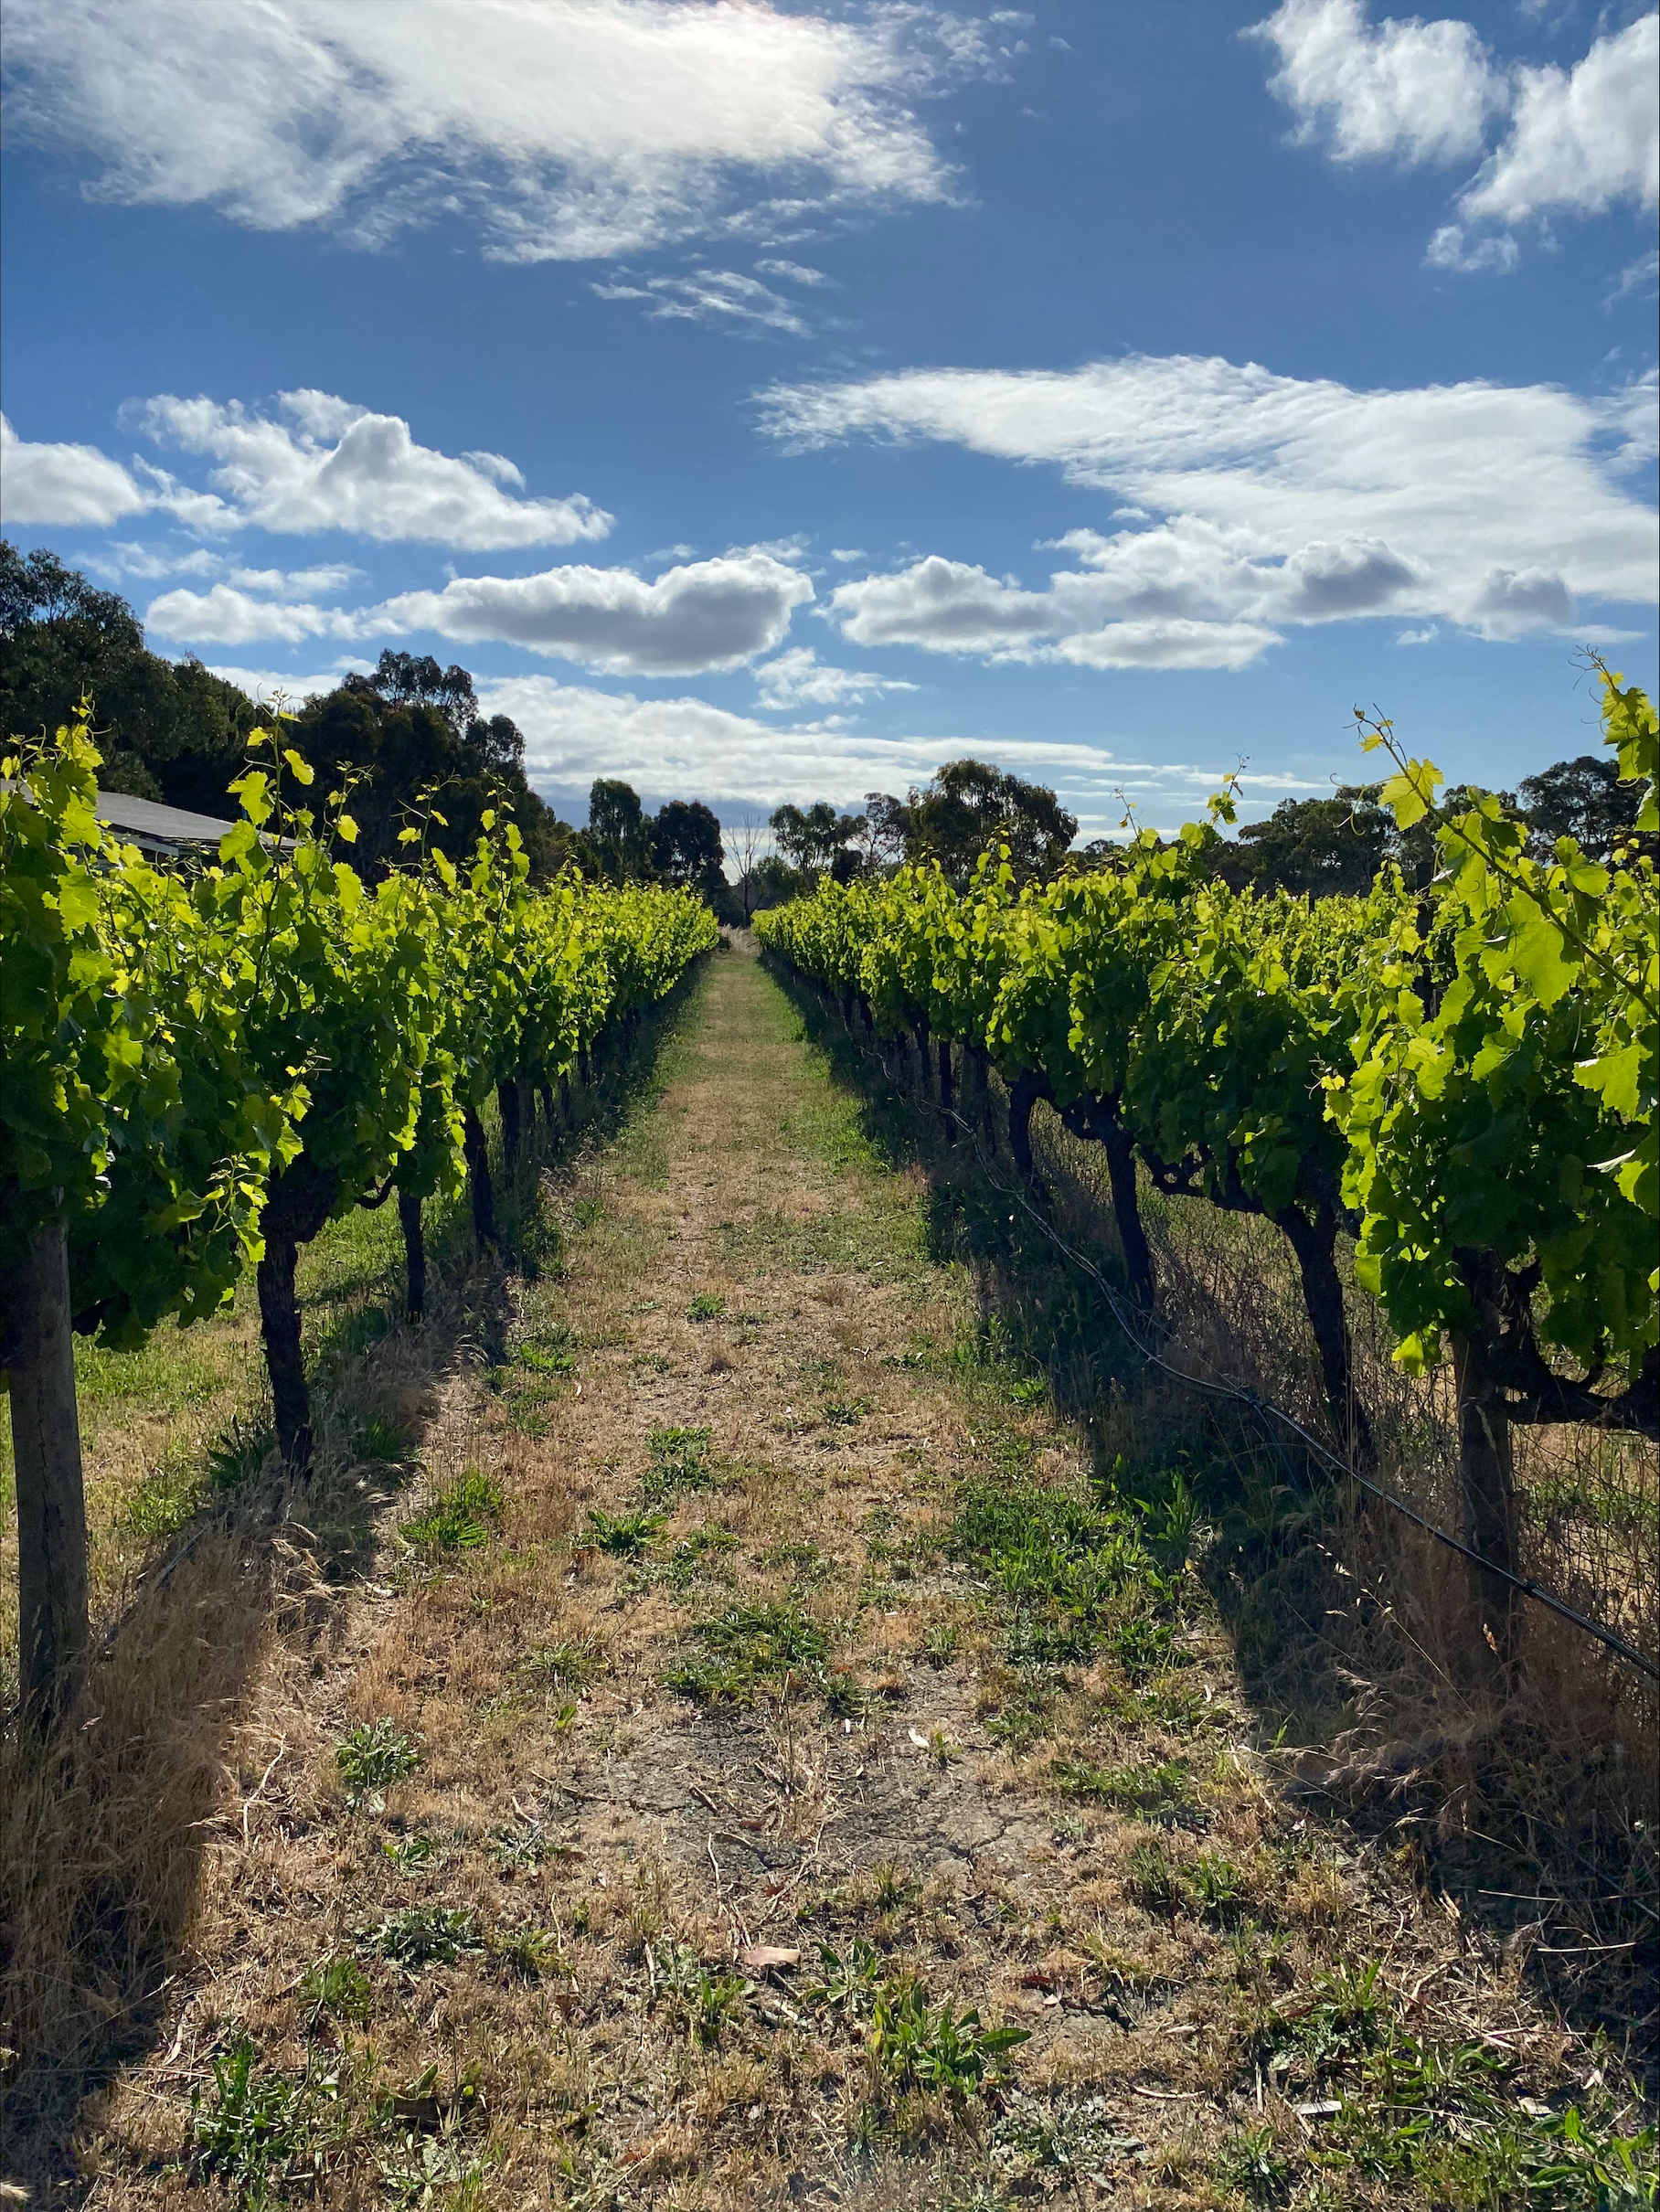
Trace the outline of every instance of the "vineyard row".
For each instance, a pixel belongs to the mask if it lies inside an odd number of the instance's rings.
[[[1189,824],[1169,846],[1144,831],[1105,868],[1019,886],[1004,853],[990,853],[961,892],[934,866],[909,867],[883,882],[824,883],[814,896],[756,918],[764,947],[835,998],[846,1019],[914,1043],[943,1108],[994,1067],[1007,1087],[1009,1147],[1029,1178],[1031,1111],[1044,1098],[1074,1133],[1103,1146],[1127,1290],[1151,1322],[1158,1292],[1137,1186],[1272,1220],[1294,1252],[1334,1438],[1357,1469],[1375,1459],[1373,1424],[1357,1393],[1337,1239],[1354,1238],[1357,1281],[1382,1303],[1409,1370],[1451,1357],[1456,1382],[1464,1542],[1510,1576],[1518,1567],[1512,1422],[1580,1422],[1660,1435],[1655,1093],[1660,963],[1655,867],[1633,844],[1601,867],[1565,837],[1541,860],[1495,800],[1442,814],[1433,765],[1406,759],[1385,724],[1370,731],[1398,769],[1383,793],[1403,829],[1427,818],[1438,839],[1435,880],[1420,891],[1386,868],[1367,899],[1234,893],[1213,874],[1217,823]],[[1604,729],[1623,779],[1646,784],[1637,835],[1655,830],[1660,728],[1646,696],[1602,671]],[[1479,1644],[1514,1650],[1514,1584],[1474,1567],[1471,1605]]]
[[[472,861],[459,868],[429,841],[434,809],[402,831],[403,863],[371,885],[351,867],[350,789],[307,804],[312,770],[273,733],[256,733],[251,765],[233,787],[242,810],[212,865],[189,874],[157,869],[105,833],[96,816],[97,753],[84,723],[5,760],[0,791],[0,1029],[5,1065],[0,1111],[0,1361],[9,1384],[18,1491],[21,1674],[25,1701],[59,1701],[87,1642],[86,1545],[72,1348],[76,1331],[130,1350],[169,1316],[186,1323],[219,1309],[248,1269],[255,1271],[277,1441],[291,1470],[309,1467],[313,1424],[294,1285],[297,1251],[335,1218],[396,1195],[406,1246],[410,1313],[424,1303],[423,1205],[469,1192],[480,1242],[495,1239],[493,1194],[482,1109],[494,1094],[509,1160],[538,1101],[550,1120],[571,1072],[631,1028],[717,938],[713,915],[691,895],[654,887],[595,888],[572,876],[535,892],[516,828],[488,814]]]

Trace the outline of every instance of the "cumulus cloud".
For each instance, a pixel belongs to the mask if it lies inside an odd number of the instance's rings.
[[[834,706],[845,700],[856,701],[877,692],[915,690],[916,686],[867,672],[851,671],[822,664],[811,647],[793,647],[756,668],[754,675],[762,707],[769,710],[783,710],[804,705]]]
[[[1113,493],[1164,522],[1107,535],[1074,532],[1059,543],[1080,562],[1036,592],[936,555],[899,573],[838,586],[830,605],[854,640],[1023,655],[1113,622],[1195,622],[1272,627],[1381,614],[1444,620],[1497,638],[1573,623],[1579,601],[1654,602],[1654,514],[1620,480],[1653,441],[1653,379],[1597,400],[1546,386],[1463,385],[1368,392],[1215,359],[1132,356],[1069,372],[916,371],[859,382],[777,388],[764,396],[767,422],[786,443],[811,448],[857,435],[948,441],[1004,460],[1058,464],[1070,479]],[[1498,574],[1555,578],[1553,590],[1497,590]],[[1219,656],[1244,653],[1244,634],[1213,640]]]
[[[648,320],[684,319],[744,336],[757,336],[770,331],[803,335],[809,326],[793,304],[755,278],[725,270],[697,270],[685,276],[659,275],[593,284],[592,291],[602,300],[644,302]]]
[[[1511,132],[1460,199],[1460,212],[1468,219],[1515,223],[1555,210],[1590,217],[1623,201],[1652,210],[1660,199],[1660,111],[1654,93],[1660,65],[1660,15],[1649,14],[1617,33],[1598,38],[1570,72],[1552,65],[1517,68]]]
[[[1488,117],[1506,104],[1507,88],[1471,25],[1458,20],[1389,19],[1369,27],[1364,0],[1284,0],[1275,13],[1246,33],[1273,47],[1282,63],[1269,88],[1298,116],[1300,142],[1324,144],[1335,159],[1347,162],[1391,155],[1410,165],[1451,162],[1480,153]]]
[[[556,800],[579,800],[595,775],[620,776],[649,796],[685,795],[760,810],[806,797],[856,806],[871,789],[899,792],[929,779],[942,761],[987,750],[984,737],[870,735],[814,722],[790,728],[724,710],[693,697],[645,700],[528,675],[479,685],[484,711],[508,713],[526,734],[527,768],[537,788]],[[994,750],[999,765],[1053,786],[1081,820],[1085,836],[1115,827],[1123,810],[1114,794],[1123,788],[1156,826],[1171,826],[1198,811],[1232,762],[1160,762],[1077,742],[998,741]],[[1304,778],[1252,776],[1251,789],[1275,794],[1316,788]]]
[[[203,594],[182,588],[157,597],[146,609],[144,619],[146,630],[157,637],[197,644],[239,646],[258,640],[298,643],[311,637],[330,636],[345,639],[359,635],[357,618],[348,611],[306,601],[271,598],[221,581]]]
[[[521,578],[454,578],[441,589],[404,592],[376,605],[349,609],[325,607],[295,593],[296,588],[325,590],[354,571],[242,571],[203,594],[182,589],[162,595],[145,611],[145,624],[165,638],[234,647],[261,639],[294,643],[316,636],[363,639],[430,631],[462,643],[510,643],[614,675],[679,676],[736,667],[779,645],[788,629],[793,608],[814,596],[811,580],[762,549],[750,549],[670,569],[650,583],[629,569],[571,565]]]
[[[997,64],[980,27],[930,5],[860,5],[823,15],[736,0],[406,0],[395,8],[363,0],[12,0],[6,25],[16,131],[89,157],[93,196],[129,204],[207,205],[255,229],[327,224],[366,243],[442,213],[472,221],[491,255],[513,260],[609,257],[716,233],[767,230],[772,196],[793,221],[813,207],[941,199],[951,181],[913,108],[917,99]]]
[[[7,525],[106,527],[151,504],[149,498],[122,466],[90,445],[27,441],[18,438],[9,420],[0,414],[0,516]]]
[[[809,579],[765,551],[753,549],[671,569],[649,584],[629,569],[569,566],[522,579],[454,579],[441,590],[403,593],[358,617],[365,633],[429,630],[463,643],[503,642],[570,660],[613,675],[679,676],[735,667],[776,646],[787,633],[793,608],[814,596]]]
[[[517,497],[523,476],[512,462],[495,454],[448,455],[415,442],[408,422],[321,391],[303,389],[280,394],[274,416],[238,403],[160,395],[127,409],[127,420],[161,444],[211,460],[212,500],[228,524],[295,534],[337,529],[376,539],[439,543],[468,550],[567,543],[606,536],[612,518],[582,495],[559,499]]]

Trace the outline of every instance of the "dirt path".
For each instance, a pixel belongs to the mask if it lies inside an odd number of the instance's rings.
[[[198,1927],[199,1965],[154,2057],[119,2083],[87,2142],[97,2206],[198,2201],[179,2158],[194,2134],[198,2184],[325,2204],[991,2205],[1027,2196],[1172,2206],[1284,2202],[1335,2104],[1306,2024],[1358,2050],[1386,2015],[1449,2033],[1480,1982],[1482,2036],[1535,2037],[1514,1981],[1414,1896],[1410,1867],[1360,1858],[1268,1789],[1197,1586],[1085,1503],[1083,1457],[1032,1379],[987,1355],[964,1273],[930,1259],[922,1185],[883,1170],[777,988],[741,948],[712,961],[662,1061],[660,1095],[551,1196],[561,1263],[520,1291],[509,1335],[427,1409],[422,1477],[333,1653],[274,1670],[241,1743]],[[1325,2204],[1431,2200],[1346,2169]],[[976,2038],[1006,2025],[1028,2038],[1003,2051]],[[1009,1518],[1036,1485],[1049,1515]]]

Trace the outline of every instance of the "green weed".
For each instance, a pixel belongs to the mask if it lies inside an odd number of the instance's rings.
[[[335,1746],[335,1763],[345,1784],[348,1809],[383,1810],[385,1789],[412,1774],[419,1765],[419,1754],[412,1740],[387,1717],[355,1727]]]
[[[612,1516],[600,1508],[590,1508],[591,1541],[600,1549],[613,1556],[634,1557],[651,1549],[665,1526],[668,1515],[661,1510],[648,1510]]]
[[[607,1671],[609,1663],[601,1647],[592,1636],[578,1640],[538,1645],[519,1663],[522,1670],[530,1680],[559,1688],[586,1689],[598,1675]]]
[[[726,1313],[726,1299],[715,1293],[699,1293],[691,1300],[686,1311],[686,1317],[690,1322],[700,1323],[720,1318]]]
[[[218,2181],[242,2207],[263,2207],[276,2196],[287,2199],[291,2185],[303,2186],[315,2174],[314,2142],[326,2109],[339,2098],[338,2076],[309,2065],[300,2075],[260,2068],[255,2045],[244,2034],[212,2059],[213,2087],[207,2096],[193,2090],[189,2130],[188,2164],[193,2179]]]
[[[946,1545],[951,1554],[976,1568],[1007,1610],[1007,1654],[1016,1664],[1048,1665],[1087,1660],[1103,1640],[1128,1664],[1168,1664],[1168,1648],[1176,1632],[1174,1587],[1149,1555],[1133,1517],[1118,1506],[1105,1509],[1070,1494],[1011,1477],[966,1488]]]
[[[649,1467],[642,1484],[642,1494],[650,1503],[662,1503],[680,1493],[708,1488],[715,1479],[708,1459],[711,1431],[706,1427],[664,1427],[654,1430],[648,1438]]]
[[[406,1836],[381,1839],[381,1851],[398,1872],[407,1875],[423,1871],[431,1866],[436,1856],[436,1846],[431,1835],[418,1832]]]
[[[1171,1760],[1147,1766],[1104,1768],[1074,1757],[1059,1757],[1052,1762],[1051,1772],[1064,1794],[1093,1800],[1147,1819],[1175,1824],[1191,1816],[1196,1809],[1191,1792],[1191,1778],[1184,1761]]]
[[[379,1922],[361,1931],[360,1940],[392,1962],[413,1971],[432,1963],[453,1963],[466,1952],[481,1951],[484,1947],[473,1912],[462,1908],[412,1907],[385,1916]]]
[[[300,1984],[300,2000],[309,2010],[308,2031],[314,2031],[323,2014],[331,2014],[339,2018],[360,2022],[367,2016],[370,2007],[370,1984],[356,1961],[346,1953],[336,1953],[309,1971]]]
[[[646,1944],[647,2006],[664,2005],[687,2027],[689,2037],[707,2046],[718,2042],[722,2030],[744,2001],[745,1985],[741,1979],[707,1969],[689,1947],[678,1944],[660,1946]]]
[[[265,1422],[239,1413],[220,1430],[208,1446],[207,1457],[208,1482],[211,1489],[221,1494],[236,1491],[258,1473],[276,1444],[274,1428]]]
[[[883,1984],[871,2005],[869,2047],[874,2063],[899,2090],[917,2089],[961,2100],[982,2090],[999,2075],[1004,2054],[1029,2039],[1029,2031],[1014,2026],[984,2027],[977,2008],[957,2013],[948,1998],[932,2007],[920,1983],[908,1978]]]
[[[505,1494],[496,1482],[476,1470],[466,1470],[453,1484],[437,1495],[424,1513],[406,1523],[400,1532],[405,1544],[417,1550],[445,1553],[481,1548],[490,1541],[502,1518]]]
[[[563,1965],[564,1954],[556,1933],[541,1926],[531,1926],[506,1933],[498,1933],[491,1938],[487,1948],[494,1962],[508,1978],[532,1984]]]
[[[378,1417],[371,1417],[360,1424],[354,1439],[354,1454],[361,1463],[397,1465],[404,1460],[408,1442],[401,1430],[392,1423]]]

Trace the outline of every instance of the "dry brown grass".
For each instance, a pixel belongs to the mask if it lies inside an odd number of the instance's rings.
[[[305,2091],[274,2186],[316,2205],[991,2206],[1017,2194],[1170,2207],[1244,2204],[1229,2159],[1253,2129],[1301,2159],[1311,2131],[1265,2057],[1345,1965],[1378,1961],[1391,2015],[1421,2037],[1503,2042],[1506,2096],[1579,2097],[1601,2056],[1553,2024],[1528,1989],[1525,1960],[1429,1894],[1421,1856],[1285,1795],[1218,1622],[1189,1579],[1179,1664],[1133,1678],[1105,1651],[1059,1669],[1011,1664],[1006,1614],[942,1544],[961,1495],[1009,1473],[1080,1495],[1092,1457],[1080,1429],[971,1348],[981,1313],[974,1271],[931,1254],[924,1177],[887,1171],[744,951],[714,964],[666,1060],[664,1094],[542,1189],[560,1262],[478,1325],[463,1285],[420,1341],[388,1338],[344,1383],[336,1435],[372,1404],[419,1434],[420,1476],[396,1498],[367,1497],[337,1451],[308,1499],[206,1538],[96,1684],[97,1722],[9,1813],[8,1864],[29,1868],[15,2003],[35,2007],[9,2087],[32,2132],[18,2170],[102,2208],[254,2201],[187,2158],[228,2105],[220,2075],[245,2038],[260,2081]],[[820,1943],[1028,2033],[1001,2093],[952,2095],[880,2064],[867,2029],[812,1995]],[[606,1548],[645,1503],[654,1432],[708,1429],[707,1484],[671,1491],[642,1550]],[[1180,1767],[1190,1794],[1174,1825],[1066,1786],[1067,1761],[1103,1770]],[[419,1764],[354,1808],[335,1750],[353,1727],[399,1729]],[[808,1655],[750,1675],[747,1704],[681,1695],[672,1675],[757,1651],[757,1618]],[[500,1493],[473,1547],[439,1553],[405,1539],[474,1472]],[[449,1955],[420,1961],[388,1925],[408,1912],[463,1914]],[[1427,2205],[1424,2192],[1347,2170],[1336,2203]],[[569,1350],[569,1376],[515,1359],[521,1345]]]

